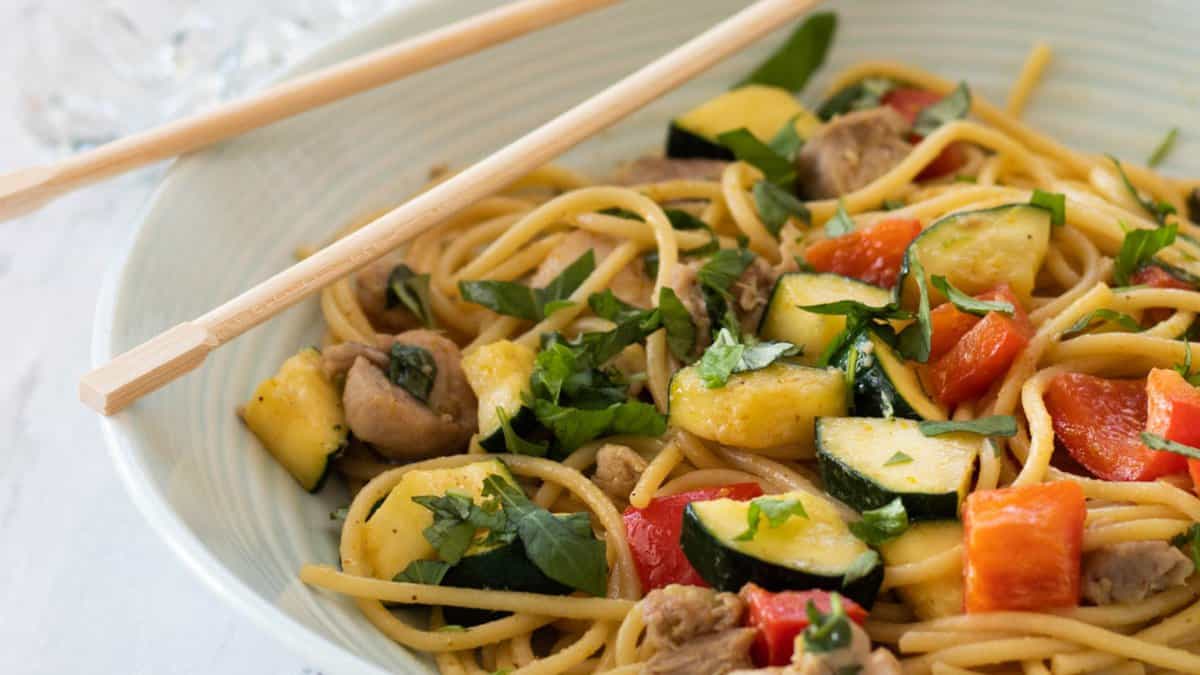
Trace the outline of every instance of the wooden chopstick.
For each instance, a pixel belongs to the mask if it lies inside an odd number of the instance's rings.
[[[208,353],[330,283],[366,265],[479,200],[502,189],[506,185],[618,121],[811,8],[820,0],[760,0],[615,84],[451,178],[195,320],[174,327],[82,377],[79,396],[85,404],[106,415],[111,414],[200,365]]]
[[[614,4],[620,0],[519,0],[481,14],[368,53],[345,62],[279,84],[254,95],[181,120],[123,138],[48,166],[38,166],[0,175],[0,222],[32,211],[52,199],[84,185],[151,163],[181,155],[382,85],[605,6]]]

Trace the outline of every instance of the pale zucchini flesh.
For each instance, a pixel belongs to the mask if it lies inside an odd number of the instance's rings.
[[[251,398],[241,410],[241,418],[272,456],[308,491],[314,492],[319,489],[328,473],[330,459],[341,451],[347,442],[348,432],[340,394],[321,369],[321,356],[317,350],[309,348],[301,351],[284,362],[276,374],[259,384]]]
[[[891,566],[918,563],[963,544],[963,532],[961,524],[956,521],[914,523],[901,537],[880,546],[880,552],[885,562]],[[964,587],[961,566],[944,576],[914,584],[897,587],[896,591],[919,619],[928,620],[959,615],[963,613]]]
[[[796,131],[803,138],[807,138],[820,124],[819,120],[798,101],[792,93],[777,87],[762,85],[749,85],[722,94],[700,105],[675,119],[674,124],[683,130],[714,142],[720,134],[744,127],[761,141],[769,141],[793,118]]]
[[[814,305],[846,300],[855,300],[872,307],[884,307],[892,301],[892,291],[853,279],[834,274],[801,272],[782,275],[776,283],[759,328],[762,339],[788,341],[804,350],[796,360],[807,365],[815,365],[826,348],[845,327],[845,316],[817,314],[800,309],[801,306]]]
[[[440,496],[452,491],[472,496],[478,504],[482,499],[483,481],[490,476],[497,475],[509,481],[514,482],[508,469],[501,461],[492,459],[447,469],[415,470],[407,472],[365,523],[364,541],[366,558],[375,577],[390,580],[415,560],[432,559],[435,555],[434,549],[424,537],[423,530],[433,523],[433,516],[429,510],[412,500],[412,497],[429,495]]]
[[[530,391],[530,377],[534,369],[536,355],[533,350],[523,345],[506,340],[501,340],[469,350],[462,358],[462,369],[478,401],[479,443],[486,449],[493,452],[504,452],[505,448],[498,410],[504,411],[514,429],[519,435],[536,420],[532,412],[523,404]]]
[[[1047,210],[1026,204],[1014,204],[947,216],[929,226],[909,245],[901,273],[902,300],[905,308],[916,308],[918,297],[916,282],[911,273],[911,260],[915,255],[929,277],[936,275],[944,276],[954,286],[970,295],[975,295],[1007,283],[1021,300],[1027,302],[1032,295],[1037,275],[1046,256],[1051,230],[1050,214]],[[934,304],[944,300],[940,292],[929,285],[929,291]]]
[[[833,496],[860,511],[879,508],[899,498],[905,506],[910,521],[955,519],[969,487],[981,441],[980,437],[970,434],[949,434],[933,437],[922,434],[916,421],[905,419],[847,417],[818,419],[816,429],[818,461],[826,489]]]
[[[684,367],[671,379],[669,397],[669,424],[708,440],[731,446],[752,449],[776,448],[792,457],[811,457],[813,450],[813,424],[816,417],[846,414],[847,390],[844,375],[836,369],[818,369],[779,361],[764,369],[732,375],[723,387],[707,388],[696,366]]]

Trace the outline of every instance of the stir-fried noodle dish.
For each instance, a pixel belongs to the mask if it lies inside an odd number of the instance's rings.
[[[768,60],[722,94],[680,113],[666,125],[665,149],[589,176],[558,166],[543,167],[321,293],[324,341],[299,350],[253,392],[238,413],[261,443],[306,490],[343,480],[354,496],[340,518],[340,559],[316,561],[299,572],[306,583],[349,598],[383,635],[434,660],[442,673],[883,674],[1200,672],[1200,391],[1189,344],[1200,308],[1200,182],[1155,173],[1177,131],[1146,161],[1076,151],[1022,123],[1020,113],[1052,54],[1036,46],[1003,108],[924,70],[888,61],[862,63],[839,74],[812,109],[797,99],[835,29],[833,14],[812,15]]]

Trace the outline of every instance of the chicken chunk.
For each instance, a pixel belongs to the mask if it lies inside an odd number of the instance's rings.
[[[582,230],[567,235],[561,242],[543,261],[530,280],[530,286],[543,288],[589,249],[593,251],[596,264],[599,265],[617,246],[611,238]],[[625,266],[612,280],[609,287],[617,297],[627,303],[644,308],[648,307],[648,303],[653,289],[653,281],[646,277],[639,260]]]
[[[907,156],[913,147],[905,138],[909,123],[898,113],[887,106],[839,116],[823,126],[806,142],[796,161],[799,189],[804,196],[811,199],[835,198],[862,188],[889,171]]]
[[[710,589],[693,586],[673,584],[650,592],[642,601],[644,619],[647,627],[647,640],[652,649],[669,649],[689,644],[696,637],[737,627],[744,612],[744,603],[737,595],[730,593],[719,593]]]
[[[453,342],[432,331],[412,330],[392,337],[380,335],[380,344],[373,346],[346,344],[326,350],[324,368],[333,375],[343,370],[346,374],[343,401],[348,426],[356,437],[368,443],[380,454],[392,459],[407,460],[454,453],[463,449],[476,429],[476,400],[461,368],[461,354]],[[431,354],[436,365],[436,373],[428,402],[423,402],[389,380],[387,373],[388,359],[387,350],[394,342],[423,348]]]
[[[591,480],[604,492],[618,502],[625,502],[648,465],[647,461],[629,447],[617,444],[605,444],[598,450],[596,458],[596,471]]]
[[[1178,549],[1163,541],[1134,541],[1104,546],[1086,556],[1083,565],[1083,597],[1098,605],[1139,602],[1153,594],[1184,583],[1195,570],[1192,560]]]
[[[657,651],[646,663],[642,670],[643,675],[722,675],[751,666],[750,649],[758,632],[753,628],[733,628],[695,638],[679,648]]]
[[[402,304],[391,307],[387,303],[389,278],[394,268],[403,262],[403,253],[393,253],[383,257],[359,271],[355,277],[355,295],[366,316],[373,328],[380,332],[393,334],[419,327],[422,321]]]

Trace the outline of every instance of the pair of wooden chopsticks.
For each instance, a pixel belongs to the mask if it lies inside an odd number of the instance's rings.
[[[175,326],[82,377],[79,397],[89,406],[108,416],[200,365],[208,353],[325,286],[371,262],[618,121],[810,9],[820,0],[760,0],[469,168],[195,320]],[[85,162],[91,170],[42,169],[49,174],[67,176],[60,182],[36,183],[25,195],[28,205],[84,180],[111,175],[142,163],[193,149],[386,82],[612,2],[608,0],[526,0],[289,83],[215,114],[218,121],[210,123],[208,116],[180,122],[107,147],[120,146],[104,159]],[[0,188],[0,205],[6,203]]]

